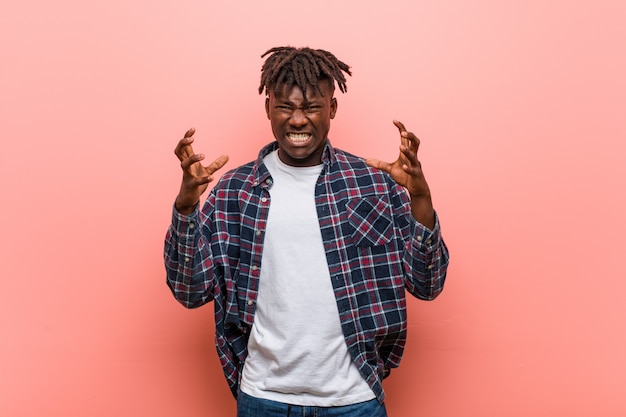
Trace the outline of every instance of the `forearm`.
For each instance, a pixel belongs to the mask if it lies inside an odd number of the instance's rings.
[[[405,264],[407,267],[406,287],[409,292],[420,299],[428,300],[432,300],[440,294],[444,286],[449,260],[449,255],[448,250],[441,236],[440,227],[436,214],[433,211],[433,228],[429,229],[417,223],[414,234],[407,244],[405,254]]]
[[[411,211],[412,215],[416,220],[427,228],[433,231],[435,224],[435,213],[430,195],[426,196],[410,196],[411,200]]]

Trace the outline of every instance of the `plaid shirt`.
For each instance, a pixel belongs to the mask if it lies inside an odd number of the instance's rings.
[[[334,148],[327,142],[322,161],[324,166],[315,187],[315,201],[325,251],[344,336],[351,358],[381,403],[384,399],[382,380],[392,368],[398,366],[405,346],[407,322],[405,291],[421,299],[432,300],[442,291],[448,262],[448,251],[441,237],[438,219],[432,232],[412,218],[408,193],[386,173],[369,167],[359,158]],[[226,173],[211,191],[203,208],[185,217],[174,210],[172,224],[168,230],[165,245],[165,262],[168,284],[176,299],[189,309],[214,300],[217,350],[227,381],[235,397],[246,356],[248,339],[252,328],[258,292],[264,234],[270,205],[271,176],[263,162],[263,158],[278,147],[275,142],[261,149],[257,160]]]

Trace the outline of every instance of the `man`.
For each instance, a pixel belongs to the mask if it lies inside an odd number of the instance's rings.
[[[238,416],[386,416],[382,380],[400,362],[406,339],[406,291],[420,299],[432,300],[442,291],[449,257],[417,154],[419,139],[398,121],[393,121],[400,133],[400,156],[394,163],[362,159],[333,147],[327,136],[338,106],[334,93],[335,81],[342,92],[346,92],[345,74],[351,75],[349,67],[327,51],[307,48],[278,47],[265,52],[259,93],[266,92],[265,109],[276,141],[261,149],[257,160],[225,173],[210,193],[201,209],[198,202],[217,172],[229,159],[223,155],[204,167],[204,155],[195,153],[192,148],[194,129],[189,130],[174,150],[181,162],[183,178],[166,238],[165,255],[167,282],[177,300],[190,309],[214,300],[217,350],[227,381],[238,402]]]

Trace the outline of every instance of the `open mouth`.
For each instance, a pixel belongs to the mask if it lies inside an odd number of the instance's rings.
[[[290,141],[295,144],[302,144],[307,142],[312,136],[310,133],[287,133],[287,136]]]

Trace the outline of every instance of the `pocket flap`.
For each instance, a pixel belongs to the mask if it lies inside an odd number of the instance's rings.
[[[393,223],[390,205],[385,200],[375,197],[367,197],[349,201],[346,207],[348,220],[350,224],[354,229],[352,236],[356,246],[374,246],[383,245],[391,242],[393,235]]]

